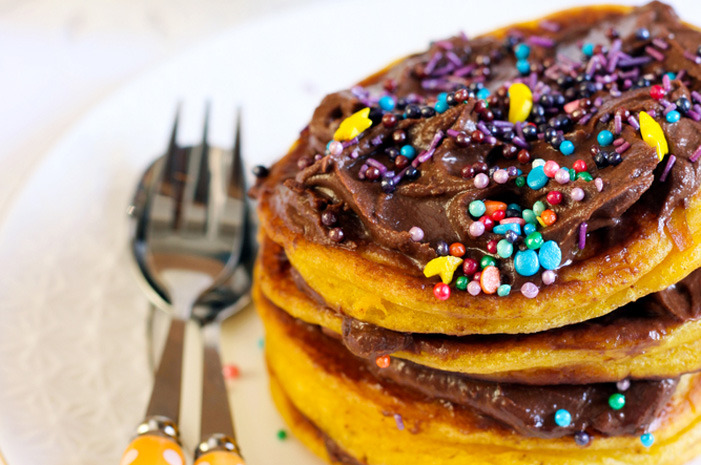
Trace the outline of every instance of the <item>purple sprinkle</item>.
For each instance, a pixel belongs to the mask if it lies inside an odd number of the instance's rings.
[[[371,139],[371,143],[373,146],[377,146],[381,144],[382,144],[383,138],[382,134],[377,136]]]
[[[613,144],[616,148],[625,142],[625,140],[623,137],[619,137],[613,141]]]
[[[358,178],[362,180],[366,179],[365,178],[365,172],[367,171],[368,167],[368,165],[367,164],[363,164],[360,169],[358,174]]]
[[[403,169],[397,174],[393,176],[393,181],[395,185],[399,184],[399,183],[404,176],[406,172],[409,168],[409,166],[408,166]]]
[[[500,128],[506,128],[510,129],[514,127],[514,123],[512,123],[508,121],[499,120],[495,120],[491,123]]]
[[[677,107],[676,104],[672,104],[665,108],[665,109],[662,114],[666,116],[669,112],[676,110]]]
[[[654,48],[650,46],[646,46],[644,50],[650,56],[654,58],[654,59],[658,61],[662,61],[664,60],[664,56],[661,52]]]
[[[683,54],[683,56],[696,64],[701,64],[701,57],[693,53],[686,50],[685,50]]]
[[[594,100],[593,105],[597,107],[601,106],[603,102],[603,98],[602,97],[598,97]]]
[[[366,98],[369,96],[369,92],[361,86],[355,86],[351,88],[351,93],[357,98]]]
[[[689,161],[694,162],[696,162],[701,156],[701,144],[693,153],[689,159]]]
[[[586,222],[582,222],[580,226],[579,231],[579,238],[578,245],[580,250],[582,250],[585,248],[586,244],[587,226],[588,226]]]
[[[639,124],[636,118],[632,115],[627,119],[627,120],[630,125],[634,127],[635,130],[639,130],[640,128]],[[649,116],[653,116],[653,117],[655,116],[651,115]]]
[[[605,113],[600,119],[600,120],[602,123],[606,123],[610,120],[611,116],[611,113]]]
[[[451,128],[446,130],[446,134],[450,137],[454,138],[458,136],[460,133],[461,132]]]
[[[662,78],[663,87],[668,93],[671,89],[671,84],[669,76],[666,74],[664,74]]]
[[[701,121],[701,113],[699,113],[693,110],[689,110],[686,115],[695,121]]]
[[[424,79],[421,83],[422,88],[428,90],[452,91],[456,88],[456,84],[450,82],[445,79]]]
[[[485,143],[489,145],[494,145],[498,142],[497,141],[496,137],[492,136],[487,136],[485,139]]]
[[[637,57],[626,59],[620,59],[618,63],[618,67],[625,68],[639,66],[649,63],[652,60],[651,57],[646,56]],[[661,53],[656,50],[652,49],[656,53]],[[652,47],[647,47],[650,48]]]
[[[615,148],[615,151],[620,154],[624,153],[627,150],[631,147],[631,144],[629,142],[625,141],[624,143],[619,146]]]
[[[448,40],[442,40],[434,42],[436,43],[434,44],[444,49],[445,50],[451,50],[453,47],[453,43]]]
[[[538,24],[541,28],[550,32],[557,32],[560,30],[560,26],[558,23],[551,21],[547,20],[543,20]]]
[[[383,164],[376,160],[372,158],[368,158],[366,161],[367,165],[369,165],[378,169],[383,176],[387,171],[387,169]]]
[[[585,70],[586,74],[593,74],[599,64],[600,60],[600,56],[598,55],[594,55],[589,61]]]
[[[697,104],[694,104],[693,106],[693,110],[697,112],[697,113],[701,113],[701,105]]]
[[[442,56],[442,53],[438,52],[437,52],[433,54],[433,55],[429,60],[426,65],[424,69],[424,72],[428,75],[430,75],[435,68],[435,67]]]
[[[405,426],[401,415],[397,414],[394,414],[394,419],[396,423],[397,427],[398,430],[403,431],[405,428]]]
[[[457,55],[452,51],[447,51],[445,55],[456,67],[459,67],[463,65],[463,63]]]
[[[515,145],[524,149],[528,149],[529,148],[529,144],[523,139],[519,136],[512,138],[512,143]]]
[[[534,298],[538,295],[539,291],[538,286],[531,282],[527,282],[522,285],[521,289],[521,293],[527,298]]]
[[[649,116],[653,117],[651,118],[656,118],[656,112],[657,114],[656,110],[652,109],[654,110],[649,110],[648,112]]]
[[[671,170],[673,166],[676,161],[676,157],[674,155],[670,154],[666,165],[660,178],[660,182],[665,182],[669,173]]]
[[[620,134],[622,130],[622,118],[619,113],[614,116],[614,133],[616,134]]]
[[[413,226],[409,231],[410,236],[412,241],[417,242],[421,242],[419,241],[423,240],[425,235],[423,230],[419,227],[417,226]]]
[[[532,45],[544,47],[549,48],[553,47],[555,42],[551,39],[547,37],[533,35],[528,38],[527,42]]]
[[[659,48],[663,50],[665,50],[668,48],[668,44],[663,40],[660,38],[656,38],[652,40],[652,44]]]
[[[618,381],[616,385],[618,390],[623,392],[629,389],[631,384],[629,379],[625,379]]]
[[[452,63],[448,63],[450,64],[447,64],[441,68],[435,69],[430,75],[435,76],[439,77],[448,74],[455,69],[455,65]]]
[[[593,116],[594,113],[592,112],[593,113],[588,113],[583,116],[578,122],[578,124],[583,125],[587,123]]]
[[[598,192],[600,192],[602,191],[604,186],[603,179],[599,177],[597,177],[594,181],[595,186]]]
[[[637,68],[632,69],[632,70],[624,72],[619,72],[619,78],[624,79],[635,79],[639,76],[640,70]]]
[[[461,77],[465,76],[469,74],[474,70],[477,68],[474,64],[470,64],[459,68],[454,71],[453,75]]]
[[[622,40],[621,39],[617,39],[613,41],[613,42],[608,53],[608,54],[609,59],[612,55],[619,54],[622,44]]]
[[[507,172],[509,176],[517,176],[518,174],[518,168],[514,166],[511,166],[507,168]]]
[[[412,163],[413,166],[417,166],[418,164],[423,163],[432,157],[439,142],[440,142],[444,135],[443,131],[439,130],[435,135],[428,149],[424,152],[419,155]],[[413,164],[418,161],[417,165]]]
[[[342,144],[343,148],[346,148],[350,146],[354,145],[358,143],[358,137],[356,137],[352,139],[347,141],[343,141]]]
[[[360,152],[359,148],[354,148],[351,153],[350,155],[352,159],[356,159],[359,157],[360,153]]]
[[[483,121],[479,121],[476,125],[477,129],[478,129],[482,132],[487,136],[490,136],[491,134],[487,127]]]
[[[666,108],[668,107],[673,104],[667,100],[663,98],[658,101]]]
[[[685,77],[686,73],[686,71],[684,68],[677,73],[676,78],[677,80],[681,80]]]
[[[518,121],[517,121],[515,125],[515,129],[518,137],[525,141],[525,137],[523,133],[522,126],[522,122]]]

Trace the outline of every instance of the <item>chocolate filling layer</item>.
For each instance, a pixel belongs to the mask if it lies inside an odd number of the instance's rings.
[[[548,438],[567,436],[579,431],[608,436],[632,435],[647,430],[659,416],[677,387],[678,379],[632,381],[624,394],[628,400],[623,408],[614,411],[608,404],[609,397],[619,391],[614,383],[601,383],[586,385],[562,385],[536,386],[475,380],[459,374],[440,371],[393,358],[388,368],[380,368],[372,362],[355,356],[346,350],[337,338],[317,326],[310,325],[290,316],[279,308],[273,314],[285,327],[291,337],[298,341],[323,370],[360,382],[381,383],[384,390],[408,402],[418,399],[448,402],[456,409],[465,409],[465,414],[472,418],[476,415],[483,419],[479,426],[491,428],[497,425],[525,436]],[[564,427],[556,425],[554,421],[555,412],[560,409],[566,409],[572,416],[571,425]]]
[[[668,6],[654,2],[625,14],[597,7],[554,19],[560,28],[513,29],[505,36],[487,36],[471,39],[461,36],[434,43],[428,51],[412,56],[364,82],[362,87],[329,95],[321,103],[295,149],[272,168],[269,177],[260,181],[252,191],[293,231],[320,243],[352,249],[371,245],[391,254],[397,264],[417,276],[425,263],[435,257],[440,243],[462,242],[467,256],[478,260],[489,253],[488,242],[504,238],[488,231],[476,239],[467,233],[475,219],[467,212],[470,201],[489,199],[528,208],[554,190],[562,192],[562,202],[548,206],[557,214],[557,222],[541,230],[544,241],[554,240],[562,251],[562,266],[600,254],[630,238],[641,225],[653,221],[669,228],[680,249],[689,244],[687,225],[667,223],[671,213],[697,191],[701,177],[700,165],[689,160],[701,144],[701,123],[694,119],[697,109],[683,115],[678,122],[668,123],[662,113],[667,107],[651,97],[651,84],[666,84],[665,105],[684,98],[693,105],[701,69],[695,57],[701,34],[683,24]],[[532,75],[522,78],[534,89],[535,101],[529,119],[542,135],[531,140],[514,126],[498,126],[476,110],[478,99],[473,96],[430,117],[402,117],[402,110],[396,110],[398,123],[389,129],[381,121],[377,98],[389,92],[396,99],[431,107],[440,90],[477,89],[481,85],[490,90],[489,110],[496,121],[506,120],[509,108],[506,86],[520,77],[513,49],[515,43],[529,43]],[[553,181],[543,188],[517,187],[514,175],[504,185],[493,181],[485,188],[476,188],[474,178],[463,176],[463,170],[483,162],[488,169],[521,169],[527,176],[533,165],[516,161],[520,147],[513,138],[526,139],[530,159],[553,160],[568,170],[580,159],[586,162],[587,171],[602,184],[581,179],[561,185]],[[373,125],[338,155],[327,154],[327,145],[341,121],[364,106],[372,106]],[[645,143],[635,125],[639,111],[654,114],[676,159],[661,181],[670,157],[660,162],[654,148]],[[433,154],[417,165],[417,179],[410,179],[397,162],[396,150],[410,143],[419,154]],[[367,179],[368,159],[399,176],[394,186]],[[503,283],[519,285],[525,278],[514,270],[513,259],[498,260]],[[486,127],[489,141],[465,144],[449,134],[478,132]],[[582,42],[605,46],[600,65],[582,53]],[[629,146],[614,163],[596,163],[594,149],[612,154],[622,146]],[[600,146],[596,136],[603,130],[611,130],[619,145]],[[574,144],[574,153],[565,157],[554,140],[566,139]],[[587,223],[586,247],[580,251],[580,228]],[[424,237],[416,242],[408,232],[413,227],[420,227]],[[584,200],[573,200],[573,189],[583,189]],[[553,137],[542,136],[549,127]],[[668,84],[664,73],[673,73]],[[517,240],[516,249],[526,247]]]

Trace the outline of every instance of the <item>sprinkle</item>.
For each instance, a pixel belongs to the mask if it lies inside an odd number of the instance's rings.
[[[390,356],[388,355],[384,355],[376,357],[375,361],[376,365],[380,368],[386,368],[390,366],[391,360]]]
[[[372,158],[368,158],[366,161],[367,165],[369,165],[378,169],[383,176],[387,171],[387,169],[383,164],[376,160]]]
[[[240,375],[240,370],[238,366],[233,364],[225,364],[222,369],[222,373],[225,379],[229,380],[238,378]]]
[[[660,38],[656,38],[652,40],[653,45],[663,50],[665,50],[668,48],[668,44],[663,40]]]
[[[693,110],[689,110],[686,115],[695,121],[701,121],[701,113],[699,113]]]
[[[572,418],[570,413],[564,409],[560,409],[556,411],[554,418],[556,424],[561,427],[566,427],[570,426]]]
[[[586,222],[582,222],[580,226],[579,231],[579,238],[578,245],[580,250],[584,249],[586,244],[587,226],[588,226]]]
[[[337,156],[341,154],[343,150],[343,145],[340,141],[332,140],[334,141],[330,141],[327,145],[327,149],[330,154],[333,155]]]
[[[545,175],[550,178],[553,178],[560,167],[556,162],[552,160],[548,160],[543,167]]]
[[[532,45],[550,48],[554,46],[555,42],[551,39],[547,37],[533,35],[528,38],[528,42]]]
[[[402,431],[406,428],[405,427],[402,416],[399,414],[394,414],[393,416],[398,430]]]
[[[618,381],[616,385],[618,390],[623,391],[625,391],[629,389],[630,385],[630,380],[628,379],[625,379]]]
[[[511,286],[507,284],[502,284],[498,287],[497,291],[497,295],[501,297],[505,297],[509,295],[511,291]]]
[[[424,275],[428,278],[437,275],[439,275],[443,283],[447,285],[451,282],[455,271],[463,262],[462,258],[447,255],[439,257],[433,259],[426,264],[423,270]]]
[[[660,162],[668,152],[668,147],[666,139],[660,125],[649,115],[642,110],[640,113],[640,129],[643,140],[650,146],[655,148]]]
[[[696,102],[699,103],[701,103],[701,94],[700,94],[696,91],[692,91],[691,94],[692,99]]]
[[[540,218],[542,221],[541,225],[542,224],[545,226],[552,226],[557,220],[557,215],[553,210],[549,209],[547,209],[541,213]]]
[[[634,127],[634,129],[639,130],[640,128],[640,126],[638,122],[634,116],[632,115],[630,116],[629,116],[627,120],[630,125]],[[645,112],[640,112],[643,113]]]
[[[654,48],[650,46],[646,46],[644,50],[647,54],[653,58],[658,61],[663,61],[664,59],[664,55],[660,52]]]
[[[457,67],[459,67],[463,65],[463,63],[457,55],[452,51],[447,51],[445,55],[448,59],[452,63]]]
[[[559,191],[550,191],[546,196],[546,201],[551,205],[559,205],[562,201],[562,197],[563,199],[562,193]]]
[[[542,273],[541,278],[544,284],[546,285],[550,285],[554,283],[556,278],[556,274],[551,270],[547,270]]]
[[[438,145],[442,139],[444,135],[443,131],[438,130],[434,136],[431,143],[429,147],[426,151],[421,153],[412,163],[412,166],[416,167],[418,164],[423,163],[432,157]]]
[[[464,291],[468,288],[467,287],[469,281],[467,277],[465,276],[460,276],[456,279],[455,286],[456,288],[460,290]]]
[[[523,149],[527,149],[530,148],[529,144],[522,138],[520,136],[516,136],[512,141],[513,144]]]
[[[534,298],[538,295],[539,291],[538,286],[531,282],[525,282],[521,287],[521,293],[527,298]]]
[[[593,54],[594,49],[594,45],[591,43],[586,43],[581,47],[582,53],[586,56],[592,56]]]
[[[494,181],[499,184],[504,184],[509,180],[509,176],[506,170],[502,169],[499,169],[494,172],[493,177]]]
[[[662,79],[664,90],[667,92],[671,91],[671,86],[670,77],[666,74],[664,75],[663,75]]]
[[[467,289],[468,293],[472,295],[472,296],[476,296],[480,294],[481,292],[481,287],[478,281],[472,281],[468,284]]]
[[[285,440],[287,437],[288,436],[286,431],[282,429],[281,429],[277,431],[276,435],[279,441],[280,440]]]
[[[617,135],[621,133],[622,129],[622,117],[617,113],[614,117],[614,131]]]
[[[372,122],[369,117],[370,107],[365,107],[342,121],[339,127],[334,134],[333,139],[336,141],[341,141],[353,139],[372,125]]]
[[[549,180],[544,171],[543,166],[537,166],[531,170],[527,176],[526,182],[531,189],[537,190],[543,187],[547,184]]]
[[[602,178],[598,177],[593,181],[598,192],[602,192],[604,185]]]
[[[624,395],[619,393],[614,393],[609,397],[608,402],[610,407],[614,410],[618,410],[622,409],[625,405],[626,401],[626,399]]]
[[[517,60],[516,65],[516,67],[518,71],[521,75],[523,75],[527,74],[530,70],[530,65],[528,61],[526,60]]]
[[[652,61],[652,57],[642,56],[640,57],[620,59],[618,63],[619,68],[635,67],[639,66],[644,65]],[[654,53],[661,53],[653,49]]]
[[[556,172],[555,177],[556,182],[557,182],[562,185],[566,184],[570,182],[570,178],[568,170],[565,168],[561,168]]]
[[[402,155],[411,160],[415,158],[416,154],[416,150],[413,146],[409,145],[405,145],[401,147],[400,151],[401,155]]]
[[[260,337],[258,341],[258,345],[259,349],[263,349],[265,345],[265,341],[264,338]]]
[[[666,165],[660,177],[660,182],[665,182],[669,173],[671,170],[676,160],[676,158],[674,155],[670,154]]]
[[[468,232],[470,236],[475,238],[481,236],[485,231],[485,224],[480,221],[476,221],[472,223],[471,223],[469,227],[468,228]]]
[[[525,239],[525,243],[529,250],[537,250],[542,246],[543,242],[543,238],[541,233],[536,231],[528,235]],[[531,274],[525,276],[531,276]]]
[[[591,439],[590,435],[584,431],[580,431],[576,433],[575,432],[574,438],[575,442],[578,446],[583,447],[588,445]]]
[[[613,140],[614,136],[613,135],[610,131],[606,130],[601,130],[597,136],[597,140],[600,145],[603,146],[607,146],[611,144]]]
[[[378,103],[381,109],[387,111],[392,111],[395,107],[396,102],[395,101],[391,96],[385,95],[379,99]]]
[[[480,189],[487,187],[489,183],[489,177],[484,173],[479,173],[475,176],[474,181],[475,188],[476,187]]]
[[[525,59],[529,57],[530,53],[530,47],[525,43],[520,43],[515,47],[514,52],[516,58],[519,59]]]
[[[619,146],[615,148],[615,151],[620,154],[624,153],[627,150],[631,147],[631,144],[629,142],[625,141],[624,143]]]
[[[562,257],[561,249],[555,241],[550,240],[543,243],[539,250],[538,255],[540,266],[546,270],[554,270],[560,266]]]
[[[424,232],[421,228],[417,226],[413,226],[409,231],[410,236],[412,241],[417,242],[419,242],[423,240],[424,236]]]
[[[517,273],[522,276],[533,276],[538,272],[540,265],[537,253],[532,250],[526,250],[524,251],[517,251],[514,257],[514,267]]]
[[[571,190],[571,198],[575,201],[582,201],[584,198],[585,194],[582,188],[577,187]]]
[[[701,64],[701,57],[693,53],[686,50],[683,52],[683,56],[696,64]]]
[[[508,90],[508,94],[510,98],[509,111],[508,120],[513,123],[525,121],[530,114],[533,103],[533,97],[530,89],[524,83],[515,83],[510,86]]]
[[[383,136],[382,135],[378,135],[371,139],[371,144],[374,146],[378,146],[382,144],[383,140]],[[357,137],[353,140],[357,141]]]
[[[562,154],[567,156],[572,154],[573,153],[575,148],[573,143],[571,141],[565,140],[560,144],[559,149]]]
[[[701,144],[693,153],[689,159],[692,163],[698,161],[698,160],[701,156]]]
[[[654,436],[650,433],[646,433],[640,436],[640,438],[641,444],[645,447],[649,447],[653,445],[654,441]]]
[[[676,104],[668,108],[665,112],[665,118],[668,123],[673,124],[679,121],[681,117],[681,114],[677,111],[673,109],[669,111],[668,112],[669,108],[676,108]]]
[[[558,23],[548,20],[542,20],[539,24],[540,27],[545,30],[552,32],[557,32],[560,30],[560,26]]]
[[[501,284],[501,279],[499,269],[495,266],[490,266],[485,267],[482,271],[480,277],[480,286],[482,290],[485,294],[493,294],[497,292],[497,290]]]

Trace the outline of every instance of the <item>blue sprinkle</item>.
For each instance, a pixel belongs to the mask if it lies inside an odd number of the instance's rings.
[[[545,173],[543,166],[539,166],[532,169],[529,173],[527,177],[527,183],[530,188],[534,190],[537,190],[542,188],[548,183],[549,179]]]
[[[447,94],[446,92],[442,92],[437,95],[437,101],[441,102],[439,101],[445,102],[447,98]]]
[[[517,60],[516,65],[516,67],[518,71],[521,75],[525,75],[529,73],[530,71],[530,65],[528,61],[526,60],[520,59],[522,60]]]
[[[673,72],[667,72],[666,75],[671,79],[669,80],[674,80],[676,78],[676,74]]]
[[[654,442],[654,438],[653,434],[649,433],[645,433],[640,436],[640,440],[643,446],[646,447],[650,447]]]
[[[498,287],[497,292],[498,296],[503,297],[508,296],[511,291],[511,286],[507,284],[503,284]]]
[[[264,338],[261,337],[258,341],[258,345],[259,349],[263,349],[265,344],[265,342]]]
[[[566,427],[570,426],[572,419],[571,415],[566,409],[560,409],[556,411],[554,419],[556,424],[561,427]]]
[[[524,225],[524,235],[528,236],[529,235],[536,231],[536,227],[535,223],[526,223],[528,224]]]
[[[381,109],[387,111],[392,111],[395,107],[395,100],[390,96],[384,96],[380,98],[378,102]]]
[[[514,257],[514,267],[517,273],[522,276],[534,276],[538,271],[540,266],[537,253],[533,250],[517,251]]]
[[[671,110],[673,111],[668,112],[666,116],[666,119],[668,123],[675,123],[679,121],[681,116],[679,112],[675,110]]]
[[[445,100],[438,100],[434,106],[435,111],[438,113],[442,113],[446,111],[449,107],[449,106]]]
[[[567,156],[572,154],[573,153],[575,148],[573,143],[571,141],[565,140],[560,144],[559,149],[562,154]]]
[[[587,43],[582,46],[582,50],[583,54],[590,57],[593,55],[594,51],[594,45],[591,43]]]
[[[485,100],[490,96],[490,92],[489,89],[485,88],[482,88],[477,92],[476,97],[479,99]]]
[[[540,264],[545,270],[553,270],[560,266],[562,257],[561,250],[558,244],[554,241],[550,240],[545,242],[540,248],[538,253]]]
[[[521,206],[515,203],[510,203],[512,204],[508,204],[507,209],[508,210],[512,209],[521,212],[522,210]]]
[[[607,146],[611,144],[613,142],[614,138],[613,134],[609,131],[607,130],[603,130],[598,134],[597,139],[598,143],[602,146]]]
[[[507,231],[511,230],[512,231],[521,236],[521,226],[517,223],[507,223],[505,224],[501,224],[494,226],[493,231],[496,234],[505,235]]]
[[[410,145],[404,145],[400,150],[401,155],[411,160],[412,159],[416,156],[416,151],[414,147]]]
[[[516,57],[516,58],[520,60],[524,60],[529,57],[530,53],[530,48],[527,44],[523,43],[516,45],[514,52]]]

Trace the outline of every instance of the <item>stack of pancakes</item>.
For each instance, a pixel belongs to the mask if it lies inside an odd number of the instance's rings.
[[[355,465],[433,464],[604,463],[682,464],[701,453],[701,347],[701,206],[701,93],[701,33],[681,22],[669,7],[653,2],[640,8],[596,7],[575,9],[471,39],[463,35],[432,43],[429,50],[397,62],[351,89],[326,96],[288,154],[269,170],[260,168],[253,194],[259,201],[261,247],[253,296],[266,329],[266,352],[274,400],[293,431],[314,451],[332,463]]]

